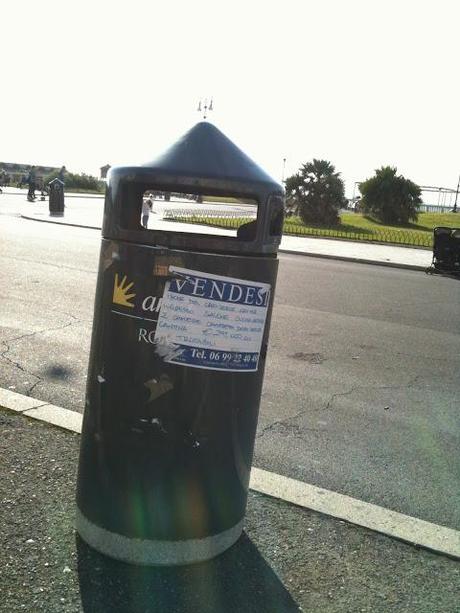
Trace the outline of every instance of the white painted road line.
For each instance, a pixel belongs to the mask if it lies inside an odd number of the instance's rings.
[[[316,512],[328,515],[407,542],[433,551],[460,559],[460,532],[452,529],[406,515],[335,492],[254,467],[251,472],[250,486],[252,490]],[[0,388],[0,406],[27,416],[81,434],[82,414],[56,406]]]
[[[251,472],[250,488],[256,491],[308,509],[335,517],[407,542],[458,558],[460,558],[460,532],[455,530],[409,516],[338,493],[257,468],[253,468]]]
[[[0,388],[0,406],[2,406],[16,412],[22,412],[29,409],[47,404],[43,401],[19,394],[8,389]]]
[[[80,434],[82,425],[82,414],[72,411],[51,404],[48,404],[22,412],[28,417],[42,421]]]

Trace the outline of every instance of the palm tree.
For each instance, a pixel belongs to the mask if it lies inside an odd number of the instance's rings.
[[[305,224],[336,225],[340,223],[339,211],[345,205],[344,186],[343,181],[333,165],[329,161],[313,159],[313,161],[302,165],[297,174],[290,177],[286,180],[286,197],[288,206],[295,207]]]
[[[376,170],[374,176],[361,183],[359,187],[362,195],[362,203],[364,212],[380,221],[390,224],[399,224],[404,225],[411,221],[416,221],[421,200],[421,190],[416,184],[401,175],[397,175],[397,168],[388,166]]]

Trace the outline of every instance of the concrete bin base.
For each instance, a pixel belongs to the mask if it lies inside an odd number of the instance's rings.
[[[107,530],[98,526],[89,520],[77,509],[76,518],[76,529],[83,540],[99,552],[116,559],[133,564],[142,565],[183,565],[205,561],[217,556],[233,545],[241,535],[243,527],[243,520],[233,527],[219,534],[200,539],[193,539],[178,541],[147,540],[127,537]]]

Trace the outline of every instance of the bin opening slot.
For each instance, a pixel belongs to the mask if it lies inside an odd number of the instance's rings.
[[[148,189],[143,192],[141,201],[139,205],[139,223],[144,230],[158,230],[176,232],[229,237],[238,240],[251,241],[256,239],[258,204],[254,198],[210,194],[170,192]]]

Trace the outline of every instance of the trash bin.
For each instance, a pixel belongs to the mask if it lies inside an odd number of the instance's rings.
[[[56,178],[48,183],[49,187],[49,212],[50,216],[64,216],[64,183],[60,179]]]
[[[457,274],[460,274],[460,228],[438,226],[433,229],[433,252],[432,265],[435,271]]]
[[[105,554],[134,564],[185,564],[212,558],[231,546],[241,534],[246,504],[277,272],[277,251],[281,236],[284,208],[284,190],[214,126],[201,121],[156,161],[139,167],[112,167],[107,186],[102,237],[77,486],[77,531],[88,544]],[[174,227],[145,230],[140,223],[143,194],[148,190],[170,193],[210,194],[253,198],[258,204],[257,219],[248,223],[246,230],[233,237],[175,231]]]

